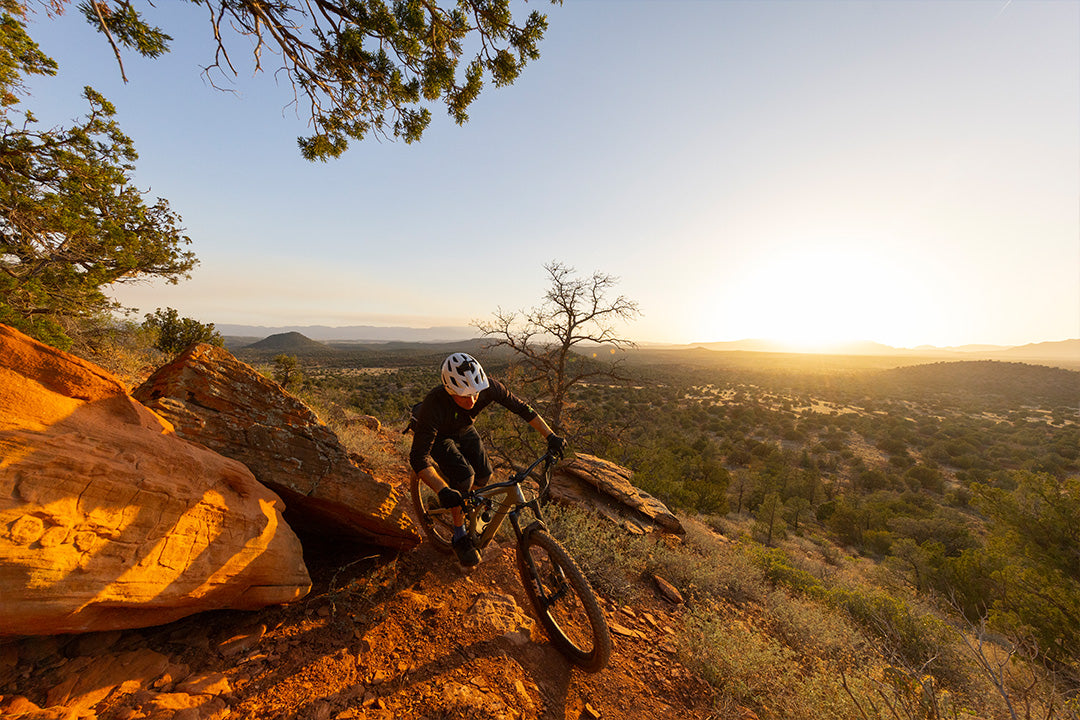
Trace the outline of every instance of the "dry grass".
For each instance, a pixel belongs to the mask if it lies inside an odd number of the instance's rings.
[[[601,594],[628,603],[640,590],[642,573],[655,572],[673,583],[688,600],[680,630],[680,660],[719,690],[718,715],[739,717],[738,707],[750,707],[762,719],[912,720],[1009,718],[1002,699],[937,611],[913,598],[883,590],[874,564],[839,553],[834,564],[826,561],[819,539],[791,538],[780,548],[764,548],[746,537],[740,519],[683,519],[687,534],[681,539],[627,536],[611,524],[583,510],[563,508],[550,512],[553,528],[585,570]],[[1053,713],[1046,715],[1046,699],[1054,695],[1054,690],[1041,680],[1030,706],[1043,709],[1039,717],[1080,720],[1058,695]],[[1012,695],[1022,700],[1016,677],[1034,677],[1031,670],[1012,669]]]
[[[381,432],[368,424],[376,419],[344,407],[316,393],[306,392],[301,394],[301,399],[336,436],[348,452],[357,454],[362,460],[363,468],[378,477],[401,474],[407,463],[408,446],[411,436],[404,436],[399,433]]]
[[[148,346],[142,336],[135,334],[124,334],[116,333],[77,341],[71,350],[72,353],[101,367],[119,379],[130,392],[141,384],[158,368],[170,359],[165,353]]]
[[[685,665],[695,670],[721,692],[720,712],[733,717],[738,705],[752,707],[761,719],[810,720],[833,718],[840,720],[865,720],[844,690],[840,673],[825,660],[801,655],[773,636],[754,627],[738,616],[696,611],[687,617],[680,634],[680,658]],[[871,687],[865,677],[849,681],[861,695]]]
[[[766,597],[765,608],[769,632],[790,646],[806,655],[851,665],[867,658],[863,650],[866,640],[845,614],[835,609],[807,599],[790,595],[782,590],[775,590]]]
[[[639,536],[630,536],[607,521],[580,508],[548,504],[544,512],[550,531],[567,549],[582,568],[593,587],[601,596],[625,603],[634,600],[638,592],[637,580],[645,569],[652,546],[652,540]]]

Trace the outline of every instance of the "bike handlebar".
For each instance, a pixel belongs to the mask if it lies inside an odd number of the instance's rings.
[[[512,474],[508,480],[500,483],[485,485],[483,489],[486,490],[509,487],[519,484],[529,477],[534,469],[542,463],[546,463],[539,484],[539,496],[542,498],[550,483],[550,473],[548,472],[558,459],[549,451],[547,451],[530,465],[526,468]]]

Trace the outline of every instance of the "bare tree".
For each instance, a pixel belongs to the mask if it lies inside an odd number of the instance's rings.
[[[577,277],[575,269],[554,261],[544,266],[552,281],[541,304],[527,311],[505,311],[499,307],[491,321],[477,321],[473,324],[485,336],[494,340],[490,347],[507,347],[514,351],[522,362],[525,382],[541,385],[546,402],[545,417],[558,432],[566,432],[565,412],[569,403],[569,392],[572,387],[589,379],[601,377],[620,381],[626,379],[620,370],[622,358],[615,358],[608,364],[580,355],[580,345],[594,345],[612,352],[634,346],[633,342],[619,335],[615,324],[631,320],[640,315],[637,303],[621,295],[610,297],[619,278],[596,271],[586,278]]]
[[[1080,708],[1074,698],[1070,701],[1061,696],[1057,671],[1050,666],[1035,640],[1030,637],[999,635],[990,631],[988,616],[984,611],[975,621],[966,616],[955,596],[951,596],[947,602],[962,620],[954,629],[983,677],[990,683],[1004,704],[1011,720],[1080,720]],[[1064,683],[1071,686],[1075,696],[1075,677]]]

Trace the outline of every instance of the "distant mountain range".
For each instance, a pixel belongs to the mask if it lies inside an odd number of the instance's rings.
[[[260,339],[294,332],[299,333],[313,340],[324,342],[354,342],[358,343],[401,342],[410,342],[433,343],[462,341],[477,337],[478,332],[475,328],[464,326],[450,326],[423,328],[366,326],[361,325],[334,327],[320,325],[310,326],[291,326],[273,327],[230,324],[215,324],[215,329],[224,336],[230,336]]]
[[[463,343],[477,338],[479,334],[475,328],[467,326],[445,326],[424,328],[371,326],[361,325],[333,327],[320,325],[271,327],[230,324],[215,325],[217,331],[228,338],[243,339],[242,343],[229,343],[233,345],[248,345],[273,336],[300,334],[306,339],[327,343]],[[977,359],[1024,360],[1053,359],[1080,366],[1080,338],[1060,341],[1035,343],[1018,346],[1005,346],[980,344],[946,347],[924,345],[913,348],[898,348],[874,342],[843,343],[817,349],[817,353],[840,355],[870,355],[911,356],[947,359]],[[716,351],[731,351],[781,353],[797,352],[775,341],[759,339],[745,339],[736,341],[694,343],[686,345],[670,345],[641,343],[642,347],[701,348]],[[284,346],[294,348],[294,336]]]
[[[1000,359],[1005,360],[1034,359],[1071,359],[1080,364],[1080,338],[1061,341],[1036,343],[1019,346],[972,345],[949,347],[938,347],[925,345],[914,348],[898,348],[874,342],[843,343],[821,348],[814,352],[841,355],[875,355],[937,357],[959,359]],[[726,342],[696,343],[689,346],[718,351],[793,352],[790,348],[774,341],[750,339],[738,341]]]

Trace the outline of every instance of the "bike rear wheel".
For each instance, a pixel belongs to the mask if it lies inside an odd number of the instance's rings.
[[[611,651],[611,641],[608,626],[595,594],[582,572],[564,547],[545,530],[535,529],[524,534],[519,544],[517,556],[518,569],[528,596],[537,616],[553,644],[574,664],[587,672],[597,672],[607,665]]]
[[[410,489],[415,515],[425,536],[435,549],[448,554],[452,552],[452,538],[453,526],[451,513],[441,508],[436,492],[430,489],[415,473],[411,478]]]

